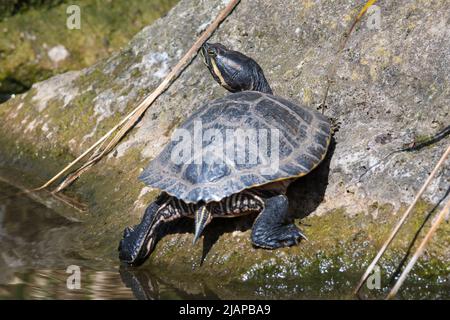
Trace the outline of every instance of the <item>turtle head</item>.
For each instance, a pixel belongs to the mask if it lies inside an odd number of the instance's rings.
[[[219,43],[206,43],[201,47],[201,52],[204,62],[215,80],[223,87],[231,92],[236,92],[250,90],[273,94],[272,91],[264,75],[262,68],[251,58],[239,52],[227,49],[225,46]]]

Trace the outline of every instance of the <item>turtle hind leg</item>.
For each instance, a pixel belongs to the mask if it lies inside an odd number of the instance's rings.
[[[295,245],[299,243],[302,238],[307,239],[301,232],[288,218],[288,198],[282,194],[271,198],[264,199],[264,208],[255,221],[252,230],[251,239],[253,244],[258,247],[269,249],[273,249]]]

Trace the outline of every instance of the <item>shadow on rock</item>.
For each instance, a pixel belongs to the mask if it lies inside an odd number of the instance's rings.
[[[315,211],[317,208],[323,201],[328,184],[330,168],[330,162],[335,150],[336,144],[334,137],[332,137],[330,144],[329,149],[325,158],[317,168],[305,176],[296,180],[290,185],[287,193],[290,203],[289,213],[295,219],[300,219],[306,217]]]
[[[200,263],[201,265],[203,263],[208,253],[221,236],[227,233],[238,231],[244,232],[252,228],[252,226],[257,214],[251,214],[249,215],[232,218],[216,218],[203,230],[203,246],[202,255]],[[162,231],[159,238],[160,241],[164,236],[172,234],[194,233],[195,226],[194,225],[194,220],[189,218],[181,218],[181,219],[170,222],[165,225],[165,230]]]

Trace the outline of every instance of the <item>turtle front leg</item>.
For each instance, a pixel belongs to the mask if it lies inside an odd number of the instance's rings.
[[[264,208],[255,221],[252,230],[251,238],[252,242],[255,246],[270,249],[275,249],[295,245],[299,243],[302,238],[307,239],[296,226],[290,220],[288,216],[288,198],[284,195],[279,195],[270,198],[264,199]]]
[[[160,227],[165,223],[181,217],[181,213],[178,209],[174,207],[170,200],[163,195],[161,195],[158,199],[147,207],[140,223],[132,227],[126,227],[123,233],[123,237],[119,244],[118,250],[119,252],[119,257],[121,261],[131,266],[136,266],[141,265],[152,252],[156,244],[160,237],[161,229]]]

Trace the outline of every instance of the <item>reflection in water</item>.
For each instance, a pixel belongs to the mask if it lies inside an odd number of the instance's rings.
[[[69,290],[66,285],[68,274],[63,270],[29,270],[16,272],[9,282],[0,284],[0,299],[97,299],[133,299],[133,295],[131,291],[123,285],[117,272],[105,271],[94,271],[81,269],[81,289],[77,290]]]
[[[256,266],[243,275],[247,280],[224,279],[219,277],[194,277],[168,270],[153,269],[148,265],[135,269],[115,267],[118,262],[116,256],[106,257],[97,255],[102,245],[87,247],[81,236],[89,229],[87,224],[71,221],[42,205],[37,203],[26,197],[3,198],[7,195],[19,191],[0,181],[0,299],[216,299],[220,298],[235,299],[316,299],[355,298],[351,295],[353,284],[359,279],[360,271],[353,272],[341,272],[339,263],[322,259],[316,270],[312,263],[313,272],[303,276],[295,269],[289,270],[277,269],[276,265],[264,265]],[[423,287],[423,281],[406,285],[399,298],[449,299],[449,291],[444,278],[435,283],[431,282]],[[81,290],[69,290],[66,285],[69,275],[66,270],[69,265],[78,265],[81,269]],[[383,292],[371,293],[371,297],[377,296],[381,299]],[[269,267],[270,277],[264,274]],[[99,257],[94,259],[88,259],[84,256]]]
[[[217,298],[214,294],[208,291],[197,293],[188,293],[169,284],[145,270],[129,270],[125,269],[117,270],[113,268],[117,261],[110,261],[106,258],[102,260],[103,271],[93,270],[94,262],[84,259],[80,254],[75,240],[83,231],[83,224],[71,221],[63,217],[46,207],[24,196],[12,198],[4,198],[19,191],[0,180],[0,299],[183,299],[188,298],[192,299]],[[81,267],[81,289],[69,290],[66,283],[70,274],[65,272],[69,265],[76,265]],[[99,267],[96,260],[95,268]]]
[[[4,183],[0,182],[0,253],[0,299],[100,299],[133,298],[132,292],[124,286],[117,271],[94,271],[84,267],[88,262],[78,255],[74,239],[80,234],[83,224],[70,221],[42,205],[33,201],[27,197],[3,198],[18,191],[14,188]],[[66,267],[73,264],[81,267],[81,290],[69,290],[66,285],[67,278]],[[111,264],[109,261],[105,261],[105,265]]]
[[[133,269],[122,267],[120,270],[122,280],[132,291],[136,299],[143,300],[168,299],[220,299],[217,295],[206,287],[202,291],[196,292],[188,292],[174,286],[168,284],[167,282],[153,274],[149,270],[141,269]]]
[[[65,251],[69,248],[65,244],[67,237],[71,235],[71,229],[78,229],[75,224],[25,197],[21,197],[20,199],[14,198],[3,199],[0,205],[0,271],[0,283],[6,283],[13,275],[13,271],[18,269],[30,267],[45,267],[52,264],[55,261],[61,261],[65,255]],[[0,182],[0,198],[17,191]],[[60,245],[53,245],[58,242]]]
[[[67,288],[66,283],[68,275],[64,270],[31,270],[17,271],[12,273],[8,281],[1,281],[0,286],[0,299],[88,299],[92,300],[115,299],[131,299],[146,300],[169,299],[218,299],[217,295],[210,291],[195,293],[190,293],[169,284],[147,270],[131,270],[121,269],[120,273],[116,271],[98,271],[86,269],[81,269],[81,289],[77,290],[71,290]]]

